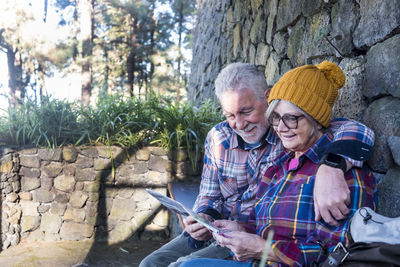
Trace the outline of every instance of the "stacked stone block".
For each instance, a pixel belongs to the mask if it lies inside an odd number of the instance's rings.
[[[125,151],[118,147],[77,147],[69,146],[55,149],[36,148],[16,149],[3,149],[1,159],[2,229],[2,240],[3,248],[18,244],[20,240],[35,241],[84,240],[106,241],[110,243],[121,242],[129,238],[152,239],[165,239],[169,237],[168,212],[160,206],[159,202],[148,194],[144,189],[149,187],[163,194],[167,194],[167,182],[184,179],[193,180],[198,178],[198,172],[191,171],[188,158],[179,152],[168,154],[164,149],[156,147],[145,147],[136,151]]]
[[[19,161],[18,154],[12,149],[1,149],[0,166],[0,170],[1,184],[0,188],[1,192],[1,231],[1,243],[3,249],[16,245],[20,242],[21,234],[21,228],[20,221],[22,213],[21,207],[19,204],[19,197],[18,193],[20,190],[21,185],[18,173],[19,169]]]

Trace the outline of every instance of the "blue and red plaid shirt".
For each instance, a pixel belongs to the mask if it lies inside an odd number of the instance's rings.
[[[278,137],[271,127],[262,142],[258,147],[249,147],[233,130],[225,120],[212,128],[208,134],[205,144],[205,150],[204,163],[200,191],[193,209],[197,212],[207,213],[215,218],[234,219],[242,222],[246,222],[255,202],[256,190],[262,176],[271,165],[276,157],[281,154],[284,149]],[[341,119],[331,120],[329,131],[334,132],[334,140],[336,145],[340,141],[357,140],[372,148],[374,141],[374,133],[364,125],[354,121]],[[350,161],[356,166],[361,166],[363,161]]]
[[[324,242],[328,249],[332,249],[339,242],[349,246],[349,225],[351,217],[359,207],[369,207],[375,210],[376,200],[376,182],[369,168],[354,168],[345,174],[345,178],[351,193],[350,216],[340,221],[337,227],[327,224],[323,220],[316,222],[314,210],[313,191],[315,178],[319,165],[318,150],[328,146],[332,141],[325,133],[315,144],[298,159],[298,163],[295,167],[290,162],[294,156],[294,152],[282,152],[274,163],[266,172],[260,183],[256,196],[257,202],[249,217],[247,231],[255,233],[267,240],[268,231],[272,229],[274,233],[272,248],[276,256],[285,264],[271,264],[275,266],[310,266],[318,258],[320,247],[316,242]]]

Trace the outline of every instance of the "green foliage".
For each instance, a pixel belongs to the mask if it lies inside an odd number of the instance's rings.
[[[179,105],[171,101],[165,101],[165,105],[160,105],[155,107],[157,114],[156,116],[158,121],[156,132],[156,136],[153,138],[152,142],[160,145],[168,150],[181,149],[186,149],[189,155],[193,167],[197,168],[197,163],[203,151],[203,144],[207,134],[211,127],[217,123],[223,120],[221,113],[216,109],[215,104],[208,100],[198,107],[195,106],[191,103],[186,102]]]
[[[44,98],[41,104],[37,105],[33,100],[27,99],[16,109],[9,107],[7,117],[2,117],[0,125],[0,143],[10,144],[25,145],[46,146],[53,147],[70,143],[80,134],[76,130],[78,127],[76,111],[74,112],[72,104],[57,100],[51,100],[48,98]]]
[[[151,135],[155,120],[152,105],[157,102],[157,97],[153,96],[148,100],[141,100],[137,98],[125,98],[121,96],[102,95],[99,99],[95,107],[87,106],[89,107],[82,106],[77,110],[82,134],[76,142],[78,144],[87,142],[96,144],[117,145],[125,148],[133,146],[143,141]]]
[[[197,107],[188,102],[179,104],[162,98],[153,94],[144,100],[135,97],[129,98],[118,95],[114,96],[106,95],[101,96],[94,107],[87,107],[73,103],[46,98],[39,104],[29,99],[16,109],[9,108],[6,116],[0,117],[0,144],[15,145],[28,145],[53,147],[70,144],[80,145],[87,144],[117,145],[123,148],[128,148],[148,143],[156,144],[169,150],[184,149],[189,152],[189,156],[195,168],[202,153],[203,144],[207,133],[212,126],[223,119],[221,114],[212,102],[208,101]]]
[[[163,72],[164,67],[154,57],[167,57],[166,52],[172,45],[174,41],[171,34],[174,27],[171,15],[167,12],[156,12],[156,7],[161,5],[163,1],[156,0],[144,1],[134,1],[130,0],[124,1],[111,0],[113,1],[98,0],[94,6],[95,11],[94,14],[96,22],[95,27],[96,34],[94,41],[92,65],[94,72],[101,75],[95,75],[93,86],[95,88],[110,88],[122,90],[131,90],[128,86],[133,86],[138,91],[145,95],[143,91],[148,89],[154,77],[161,75],[165,77],[169,75]],[[171,81],[171,77],[167,77]]]

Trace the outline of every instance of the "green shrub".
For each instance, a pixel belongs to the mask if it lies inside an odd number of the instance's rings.
[[[67,102],[48,98],[44,98],[40,106],[30,99],[26,99],[24,103],[17,108],[9,108],[7,112],[8,116],[1,118],[0,131],[0,142],[6,144],[25,145],[44,146],[53,147],[72,143],[79,136],[77,116],[72,104]]]
[[[100,98],[94,107],[87,107],[81,106],[77,113],[82,134],[75,144],[87,143],[111,145],[117,145],[123,148],[131,147],[150,138],[155,122],[154,113],[149,100],[141,100],[135,97],[131,98],[126,98],[122,96],[115,96],[105,95]]]
[[[169,150],[178,149],[185,149],[188,153],[193,167],[197,168],[197,163],[203,152],[203,144],[209,130],[217,123],[223,120],[222,114],[217,110],[214,103],[210,101],[205,101],[198,107],[194,106],[192,103],[186,102],[179,105],[171,101],[165,101],[164,105],[158,105],[155,109],[157,113],[157,123],[156,134],[151,143],[155,143]]]
[[[16,109],[9,108],[6,116],[0,117],[0,143],[11,145],[28,145],[54,147],[69,144],[81,145],[90,144],[117,145],[125,149],[147,143],[156,144],[169,150],[184,149],[188,152],[194,168],[203,152],[203,144],[207,133],[211,127],[223,119],[222,115],[211,101],[207,101],[197,107],[188,102],[178,104],[170,100],[152,94],[144,100],[135,97],[129,98],[119,95],[105,95],[99,98],[95,106],[89,107],[54,99],[45,98],[40,105],[29,99]]]

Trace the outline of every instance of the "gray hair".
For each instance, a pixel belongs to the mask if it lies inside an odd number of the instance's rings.
[[[240,91],[246,89],[251,89],[257,98],[264,99],[264,94],[267,88],[266,80],[264,75],[255,65],[247,63],[231,63],[222,70],[218,75],[215,81],[215,93],[220,101],[223,93],[229,91]]]
[[[289,104],[294,108],[300,113],[305,116],[306,119],[310,122],[312,126],[312,130],[310,134],[311,137],[319,131],[325,132],[326,129],[312,117],[306,112],[302,109],[294,104],[288,101],[279,99],[275,99],[273,100],[272,100],[267,109],[265,113],[265,119],[268,121],[272,113],[281,100]]]

